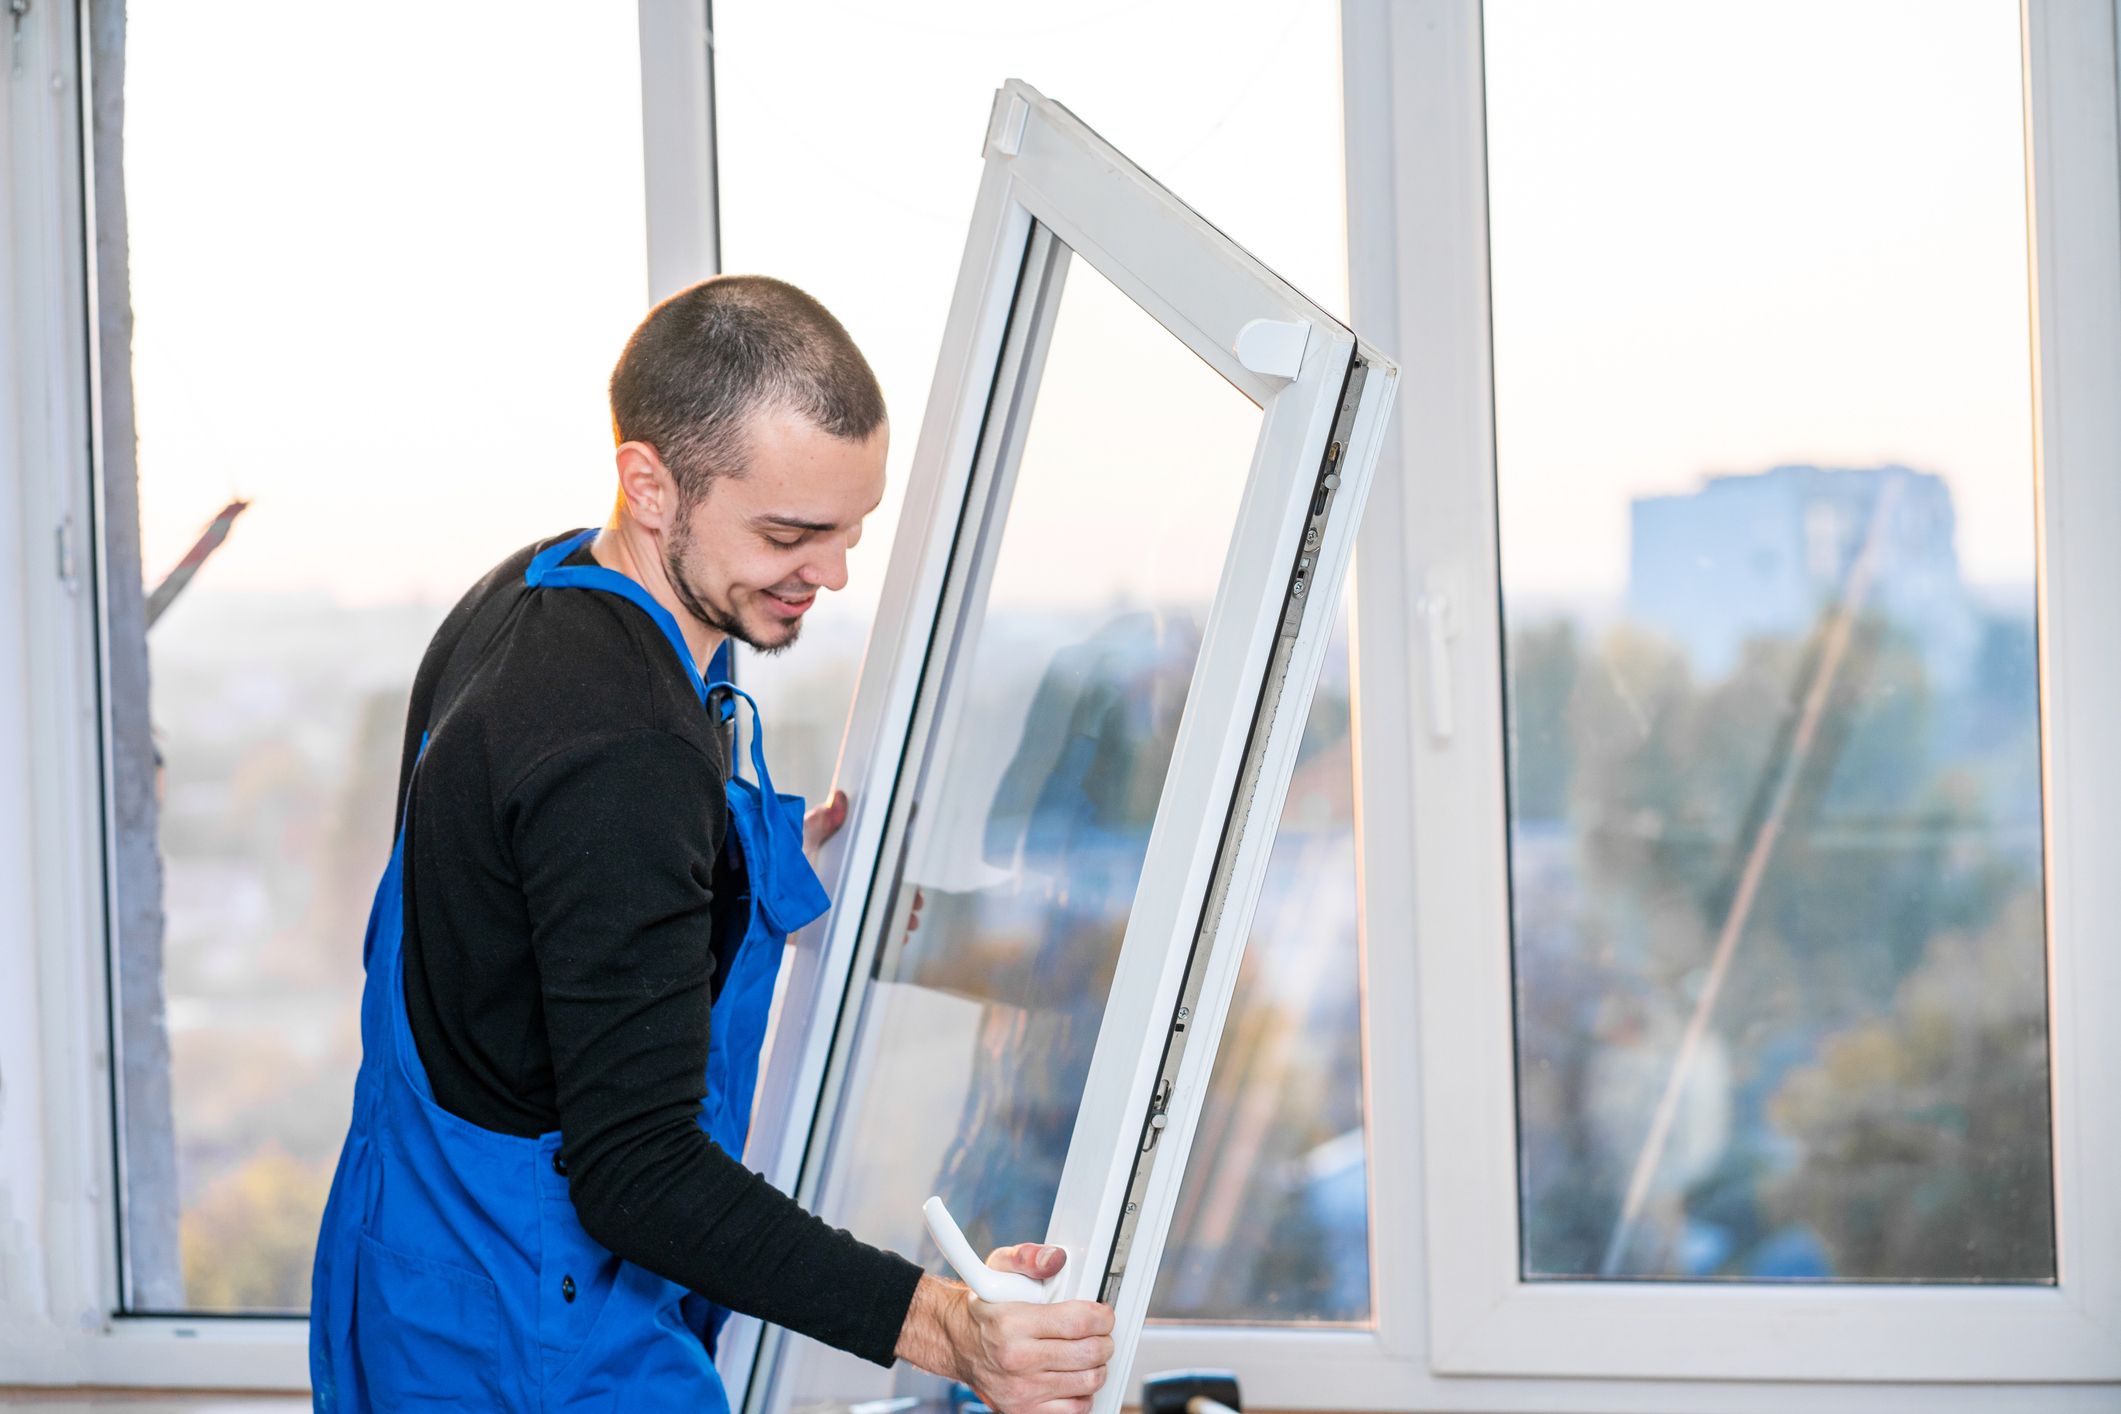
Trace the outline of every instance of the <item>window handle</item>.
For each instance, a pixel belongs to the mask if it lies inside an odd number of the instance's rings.
[[[1456,635],[1452,619],[1452,598],[1448,592],[1433,585],[1416,603],[1424,624],[1426,647],[1428,702],[1431,736],[1438,743],[1450,742],[1455,734],[1454,697],[1449,640]]]
[[[974,1252],[939,1196],[932,1196],[923,1207],[929,1229],[941,1253],[956,1270],[959,1276],[981,1300],[994,1303],[1017,1302],[1044,1304],[1054,1299],[1056,1278],[1042,1282],[1018,1273],[1000,1271],[986,1266]]]

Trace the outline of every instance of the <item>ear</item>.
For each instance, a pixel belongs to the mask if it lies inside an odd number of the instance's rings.
[[[633,519],[645,529],[659,534],[670,528],[677,513],[679,498],[674,479],[653,446],[642,441],[627,441],[616,449],[616,466],[620,495]]]

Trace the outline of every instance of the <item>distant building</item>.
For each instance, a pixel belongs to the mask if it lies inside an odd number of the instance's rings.
[[[1795,640],[1809,634],[1823,607],[1839,601],[1889,479],[1901,481],[1864,607],[1882,612],[1919,642],[1933,683],[1956,684],[1966,677],[1979,643],[1980,624],[1960,578],[1954,542],[1955,516],[1949,487],[1940,477],[1899,466],[1860,469],[1783,466],[1755,474],[1714,477],[1693,494],[1637,498],[1633,503],[1628,615],[1636,623],[1663,632],[1685,648],[1699,680],[1720,679],[1738,663],[1745,641],[1761,635]]]

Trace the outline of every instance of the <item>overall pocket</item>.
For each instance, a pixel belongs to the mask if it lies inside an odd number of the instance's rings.
[[[370,1407],[380,1410],[435,1408],[499,1410],[503,1404],[496,1365],[500,1357],[500,1311],[497,1284],[482,1274],[391,1249],[364,1234],[360,1236],[353,1346]]]

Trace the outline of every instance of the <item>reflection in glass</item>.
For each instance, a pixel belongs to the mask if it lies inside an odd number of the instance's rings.
[[[1788,10],[1769,33],[1736,10],[1552,6],[1497,0],[1487,10],[1524,1267],[1528,1277],[2050,1282],[2055,1276],[2047,1091],[2042,834],[2017,7],[2003,0],[1947,9],[1909,4]],[[1913,24],[1926,35],[1917,57],[1900,42]]]
[[[1359,934],[1349,667],[1345,614],[1338,624],[1308,720],[1162,1261],[1151,1311],[1152,1319],[1264,1322],[1361,1322],[1370,1316],[1369,1238],[1362,1100]]]
[[[1202,638],[1258,434],[1259,410],[1081,259],[1071,262],[984,603],[973,604],[914,810],[875,978],[866,997],[850,1092],[819,1207],[829,1221],[942,1269],[919,1214],[930,1193],[943,1196],[976,1249],[1043,1239]],[[890,1392],[891,1375],[801,1341],[792,1365],[794,1403]],[[907,1390],[925,1390],[924,1377],[904,1371]]]

